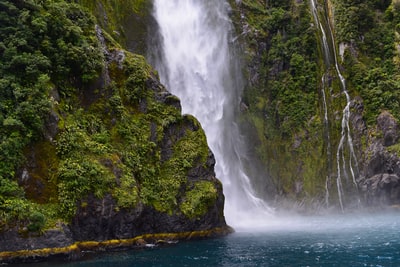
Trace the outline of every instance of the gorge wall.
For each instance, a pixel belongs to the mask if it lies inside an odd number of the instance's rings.
[[[231,1],[233,18],[236,23],[238,42],[242,42],[248,83],[243,96],[242,111],[242,128],[247,130],[249,153],[258,160],[257,173],[270,182],[257,179],[255,186],[266,199],[278,206],[303,210],[331,209],[346,210],[355,208],[397,205],[399,201],[399,158],[398,154],[399,84],[399,65],[398,39],[399,1],[250,1]],[[342,124],[347,103],[349,112],[348,126]],[[343,132],[347,126],[350,130],[348,134]],[[323,51],[326,45],[330,46],[329,51]]]

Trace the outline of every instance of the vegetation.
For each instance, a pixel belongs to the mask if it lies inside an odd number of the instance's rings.
[[[144,0],[126,0],[122,1],[116,0],[101,0],[97,1],[87,0],[73,0],[91,11],[91,13],[95,14],[97,19],[97,23],[111,35],[116,40],[123,46],[136,53],[143,54],[146,52],[147,38],[147,33],[149,26],[152,23],[150,14],[151,10],[152,1]]]
[[[314,31],[310,26],[310,19],[307,3],[298,4],[292,9],[288,1],[271,1],[267,7],[263,1],[242,1],[242,6],[246,9],[250,26],[254,27],[253,32],[248,36],[249,42],[256,40],[260,43],[266,43],[262,46],[254,47],[250,52],[261,60],[258,64],[260,76],[254,88],[250,88],[245,93],[245,102],[249,107],[251,112],[269,118],[273,118],[273,127],[283,136],[287,136],[305,126],[307,122],[315,113],[316,99],[315,85],[317,81],[317,66],[315,61],[317,57],[315,49],[317,45],[314,36]]]
[[[346,103],[342,95],[339,80],[333,70],[327,72],[329,79],[326,99],[329,111],[329,124],[325,124],[321,78],[326,68],[323,59],[322,43],[310,9],[310,1],[251,1],[243,0],[230,2],[236,8],[233,14],[239,36],[243,36],[246,47],[249,83],[244,93],[243,102],[247,108],[242,112],[243,126],[250,128],[249,146],[256,148],[255,157],[261,160],[261,169],[271,177],[279,195],[302,202],[317,199],[324,201],[326,186],[335,186],[331,178],[335,176],[334,162],[336,161],[333,149],[336,149],[339,142],[341,129],[341,115]],[[347,82],[347,88],[353,100],[356,96],[362,97],[363,117],[369,130],[374,131],[377,116],[385,109],[400,120],[399,69],[399,18],[400,6],[399,1],[383,1],[333,0],[331,1],[317,1],[320,8],[325,7],[327,19],[331,22],[337,52],[340,46],[345,47],[343,59],[337,54],[339,67]],[[255,187],[260,188],[272,186],[262,182]],[[364,137],[360,137],[363,146],[368,145]]]
[[[16,226],[31,232],[39,232],[56,225],[57,219],[68,222],[75,216],[77,208],[87,205],[86,198],[91,195],[99,199],[111,195],[119,210],[134,208],[142,204],[169,214],[182,214],[191,220],[203,216],[217,199],[218,187],[215,181],[192,181],[186,178],[190,169],[207,167],[208,150],[205,136],[198,123],[192,116],[181,116],[179,107],[162,100],[167,93],[156,81],[156,75],[142,57],[123,50],[120,46],[143,52],[130,38],[144,35],[150,1],[138,0],[121,1],[107,0],[95,1],[33,0],[19,1],[5,0],[0,2],[0,115],[0,222],[0,231]],[[246,31],[237,33],[246,44],[249,83],[243,95],[243,110],[241,123],[255,133],[248,142],[261,162],[262,168],[273,180],[272,185],[281,196],[298,200],[323,199],[327,185],[332,185],[334,153],[340,138],[341,114],[345,104],[336,74],[329,72],[331,96],[327,98],[329,109],[329,126],[325,123],[321,79],[325,70],[320,42],[308,1],[248,0],[232,1],[232,5],[237,7],[233,13],[238,31],[246,24]],[[343,58],[338,57],[339,66],[345,76],[351,97],[360,96],[363,102],[363,118],[372,132],[379,112],[386,110],[400,120],[400,51],[400,2],[396,0],[331,0],[335,12],[330,14],[337,48],[341,43],[345,48]],[[262,181],[257,187],[262,190],[269,185]],[[50,120],[56,120],[56,126],[50,126]],[[177,103],[172,95],[166,99]],[[95,23],[103,29],[96,32]],[[131,23],[139,26],[125,27]],[[395,144],[392,151],[398,150]]]
[[[190,218],[196,218],[202,215],[207,212],[207,210],[213,206],[216,200],[217,195],[217,191],[213,182],[207,181],[201,181],[194,184],[193,189],[189,190],[186,194],[185,199],[181,205],[181,210],[183,214]]]
[[[0,123],[4,127],[0,127],[0,231],[14,227],[40,233],[60,220],[68,223],[75,215],[78,207],[85,207],[88,195],[100,199],[108,195],[113,197],[118,209],[132,209],[141,204],[151,206],[161,212],[180,214],[183,205],[187,211],[192,203],[197,216],[205,215],[212,199],[216,199],[217,191],[210,188],[215,181],[206,186],[194,186],[188,183],[187,172],[194,167],[205,167],[209,151],[204,133],[196,120],[190,116],[182,117],[179,107],[165,102],[178,103],[157,81],[153,72],[142,56],[132,54],[120,48],[108,33],[95,29],[96,19],[78,4],[60,0],[43,0],[15,1],[8,0],[0,2]],[[196,197],[189,194],[186,205],[181,204],[182,194],[191,189],[196,190]],[[144,6],[146,1],[131,1],[135,11]],[[204,194],[207,205],[203,207],[198,198]],[[112,7],[115,12],[118,4],[112,0],[106,8]],[[78,1],[90,8],[93,2]],[[183,212],[187,217],[192,217],[192,213]]]
[[[55,87],[62,94],[67,94],[97,77],[102,67],[102,55],[99,50],[97,41],[93,34],[93,19],[82,11],[79,6],[58,1],[1,1],[0,6],[0,51],[1,55],[0,74],[0,122],[3,126],[0,130],[0,168],[1,194],[0,201],[1,225],[16,219],[21,220],[30,217],[29,214],[34,214],[35,205],[24,198],[24,192],[15,181],[16,170],[24,161],[24,149],[28,144],[40,140],[43,135],[43,126],[53,104],[50,94]],[[36,223],[35,229],[43,224]]]
[[[246,50],[251,67],[248,73],[250,82],[244,92],[243,101],[248,108],[243,114],[243,125],[256,133],[257,138],[249,138],[249,146],[256,148],[254,157],[261,159],[261,170],[267,172],[269,177],[273,179],[272,185],[261,181],[255,186],[258,188],[275,187],[260,194],[270,194],[275,191],[286,197],[295,197],[302,198],[321,186],[315,177],[320,177],[324,164],[314,167],[313,163],[321,163],[322,147],[323,140],[318,136],[323,134],[323,121],[319,118],[320,110],[318,103],[320,96],[317,85],[320,79],[318,44],[316,37],[316,29],[313,25],[308,2],[278,1],[249,1],[243,0],[239,5],[238,17],[242,15],[250,30],[246,32],[245,41],[248,45]],[[295,189],[297,183],[299,190]]]
[[[342,1],[336,0],[335,3],[338,7],[335,13],[337,20],[337,33],[339,41],[351,44],[359,52],[358,56],[347,54],[344,62],[348,73],[348,79],[351,83],[355,91],[359,93],[363,99],[366,107],[365,112],[365,119],[370,125],[374,125],[377,115],[383,110],[387,110],[399,119],[400,110],[399,101],[400,97],[399,93],[400,85],[398,81],[399,73],[399,67],[395,47],[397,42],[396,37],[400,20],[400,9],[396,1],[365,1],[361,4],[356,1]]]

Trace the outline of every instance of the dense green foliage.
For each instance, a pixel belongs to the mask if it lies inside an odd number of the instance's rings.
[[[244,93],[243,125],[250,129],[249,146],[256,149],[255,156],[261,160],[261,170],[270,177],[277,192],[286,198],[292,198],[300,202],[317,200],[321,203],[325,201],[326,189],[335,188],[334,179],[336,175],[336,152],[341,134],[341,118],[346,102],[332,57],[329,67],[324,61],[322,34],[312,17],[310,1],[231,1],[232,6],[236,7],[233,14],[240,37],[244,37],[248,67],[248,85]],[[400,2],[387,0],[333,0],[331,1],[317,1],[317,7],[321,15],[321,22],[325,28],[325,34],[330,34],[328,30],[332,28],[338,66],[346,80],[347,88],[351,98],[362,102],[362,110],[351,110],[351,112],[361,112],[369,132],[376,132],[376,118],[384,109],[400,120],[399,43]],[[366,136],[358,136],[356,152],[360,158],[368,140]],[[258,181],[257,188],[271,186],[266,182]],[[324,93],[328,112],[325,120]],[[330,198],[335,199],[334,189],[330,191]],[[324,74],[326,79],[325,83],[320,82]],[[338,53],[344,51],[343,59]]]
[[[257,53],[261,60],[258,71],[260,76],[255,88],[245,91],[245,100],[251,111],[272,119],[273,123],[272,127],[268,127],[272,132],[274,128],[282,135],[289,135],[295,131],[304,127],[315,111],[316,96],[315,87],[317,81],[316,66],[316,44],[314,36],[314,31],[310,26],[310,19],[307,3],[301,3],[291,8],[289,2],[283,1],[270,1],[269,6],[265,6],[264,1],[242,1],[242,5],[249,10],[248,16],[254,31],[248,38],[250,43],[256,45],[264,42],[263,46],[251,46],[253,53]]]
[[[307,190],[306,194],[317,191],[320,186],[317,181],[323,166],[321,162],[321,151],[313,149],[323,141],[318,137],[323,131],[322,121],[319,117],[320,109],[318,105],[319,98],[318,85],[320,72],[319,65],[318,43],[316,39],[316,29],[312,23],[312,18],[307,1],[266,1],[244,1],[240,2],[237,16],[244,15],[244,19],[250,28],[246,32],[244,43],[248,44],[246,49],[249,63],[252,67],[248,74],[250,83],[244,92],[243,100],[248,108],[243,114],[243,123],[255,131],[257,138],[249,138],[249,146],[256,149],[256,157],[260,158],[262,163],[261,170],[268,173],[272,180],[274,189],[267,189],[268,192],[259,192],[266,195],[274,191],[287,196],[299,194],[298,198],[305,197],[304,191],[295,189],[295,184]],[[265,188],[269,183],[260,181],[256,188]],[[318,168],[313,167],[313,163],[319,163]]]
[[[21,161],[21,149],[30,142],[40,137],[44,118],[49,111],[51,104],[49,93],[53,87],[58,87],[61,93],[67,93],[68,87],[75,86],[82,82],[86,82],[96,77],[101,67],[101,55],[96,48],[98,42],[88,35],[93,26],[93,21],[80,10],[78,6],[69,4],[47,2],[40,5],[30,1],[2,1],[1,6],[0,48],[2,63],[0,67],[1,85],[0,103],[1,113],[0,121],[3,126],[0,131],[2,137],[0,153],[1,164],[0,171],[0,176],[4,178],[13,177],[15,168]]]
[[[204,215],[217,198],[216,182],[193,184],[187,180],[188,171],[194,167],[205,167],[209,151],[204,133],[196,119],[190,116],[182,116],[177,99],[167,93],[157,81],[156,76],[142,56],[132,54],[121,49],[108,33],[95,28],[95,19],[78,4],[60,0],[26,1],[7,1],[0,2],[0,124],[0,227],[0,231],[16,226],[31,232],[40,232],[49,227],[54,227],[58,220],[69,222],[75,215],[78,207],[86,207],[89,194],[99,200],[106,196],[112,196],[115,201],[117,210],[134,208],[140,204],[151,206],[160,212],[183,214],[191,218]],[[131,1],[135,8],[141,8],[146,1]],[[169,156],[162,156],[166,149]],[[113,2],[114,12],[118,5]],[[191,189],[187,196],[182,196]],[[163,101],[174,103],[169,105]]]
[[[99,51],[96,39],[92,32],[94,23],[90,16],[84,13],[77,5],[65,3],[61,1],[1,1],[0,6],[0,79],[0,141],[0,178],[1,184],[0,209],[2,221],[17,217],[25,217],[26,212],[34,208],[23,197],[23,192],[14,181],[15,171],[24,161],[23,150],[26,145],[42,138],[44,120],[48,116],[52,103],[49,92],[56,87],[60,93],[66,94],[97,76],[102,66],[102,55]]]
[[[364,100],[366,106],[365,117],[369,124],[374,124],[377,116],[382,110],[388,110],[398,119],[400,119],[400,106],[399,101],[400,97],[399,68],[398,56],[395,47],[398,42],[397,38],[400,22],[400,4],[396,1],[363,1],[343,1],[337,0],[334,2],[337,7],[334,14],[337,21],[336,29],[337,33],[338,41],[350,44],[360,55],[346,54],[345,63],[348,79],[355,91],[359,93]]]
[[[194,184],[193,189],[189,190],[186,194],[184,202],[181,205],[181,210],[187,217],[191,218],[195,218],[196,216],[200,216],[206,212],[211,207],[212,207],[216,200],[217,192],[214,183],[207,181],[201,181]]]

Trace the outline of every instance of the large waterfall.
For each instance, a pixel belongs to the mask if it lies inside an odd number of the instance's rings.
[[[152,62],[159,71],[161,81],[165,84],[170,91],[181,99],[183,113],[191,114],[198,118],[206,133],[208,143],[216,158],[216,175],[223,182],[225,198],[225,215],[228,223],[236,228],[254,226],[254,223],[263,222],[262,218],[269,214],[269,209],[261,199],[255,196],[250,180],[244,169],[242,160],[246,157],[241,135],[235,122],[240,101],[240,95],[243,88],[242,76],[239,62],[233,46],[232,25],[228,15],[229,7],[225,0],[154,0],[154,16],[158,24],[160,33],[159,43],[156,48],[161,50]],[[262,220],[255,220],[258,215]]]

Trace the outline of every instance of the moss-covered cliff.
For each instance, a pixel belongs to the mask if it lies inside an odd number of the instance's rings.
[[[119,44],[112,36],[121,41],[135,40],[136,33],[120,32],[128,17],[149,12],[148,1],[82,1],[88,10],[75,2],[49,1],[1,1],[0,6],[0,125],[0,252],[70,246],[77,241],[101,241],[113,239],[128,239],[145,234],[208,231],[218,228],[226,228],[223,212],[224,199],[220,182],[215,178],[213,154],[209,151],[203,130],[195,118],[181,115],[179,99],[168,93],[159,82],[156,74],[143,57],[125,50],[127,43]],[[90,14],[90,10],[102,20],[97,19]],[[0,259],[9,257],[3,253]]]
[[[123,1],[117,0],[102,0],[98,1],[84,0],[74,0],[89,10],[96,18],[97,23],[125,48],[132,52],[144,55],[147,49],[148,33],[148,29],[155,23],[153,17],[151,16],[152,8],[152,1],[146,0],[127,0]]]
[[[395,148],[398,141],[399,98],[398,29],[399,3],[395,1],[314,1],[321,25],[315,19],[312,12],[312,1],[230,1],[233,8],[232,16],[246,56],[248,84],[243,97],[243,127],[249,130],[249,146],[255,148],[254,156],[262,161],[261,173],[273,181],[273,186],[265,181],[262,193],[274,192],[270,187],[276,188],[277,194],[272,197],[278,206],[291,199],[295,206],[319,207],[323,206],[340,208],[340,197],[345,209],[364,203],[398,204],[400,200],[397,187],[399,171],[394,162],[398,162],[398,153]],[[349,135],[343,137],[343,116],[347,103],[345,92],[339,74],[346,80],[346,90],[350,97]],[[330,54],[325,54],[323,46],[331,41]],[[384,127],[379,126],[379,116],[386,123]],[[391,141],[387,145],[383,145],[386,134]],[[383,175],[390,175],[391,179],[383,179]],[[257,188],[262,188],[263,184],[257,184]]]

